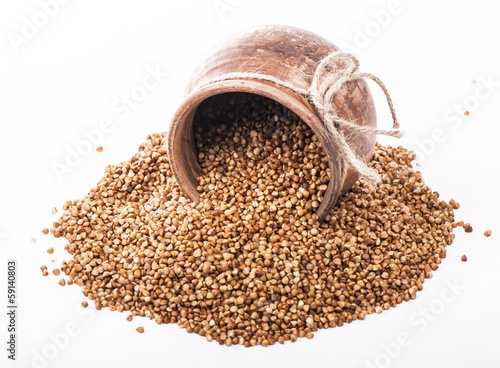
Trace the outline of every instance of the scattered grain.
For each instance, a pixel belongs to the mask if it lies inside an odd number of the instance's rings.
[[[202,174],[198,179],[199,204],[188,200],[175,182],[167,159],[165,134],[152,134],[131,159],[115,166],[108,166],[103,178],[83,199],[64,203],[65,211],[50,232],[69,241],[66,249],[74,258],[61,266],[61,271],[82,288],[84,295],[96,303],[96,309],[125,310],[136,316],[144,316],[162,323],[176,323],[190,333],[196,333],[222,345],[267,346],[304,337],[309,338],[319,329],[340,326],[414,299],[446,255],[446,246],[453,242],[454,209],[460,207],[456,201],[445,202],[425,184],[421,173],[412,169],[413,153],[403,148],[377,145],[370,164],[383,177],[380,183],[372,185],[360,179],[320,224],[314,212],[322,201],[330,176],[328,162],[318,138],[294,113],[269,100],[243,94],[224,94],[203,103],[194,119],[194,132]]]

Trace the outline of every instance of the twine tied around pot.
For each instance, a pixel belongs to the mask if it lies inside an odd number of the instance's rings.
[[[383,82],[377,77],[369,73],[359,72],[360,63],[357,58],[350,53],[339,51],[335,51],[322,59],[316,69],[309,90],[300,89],[276,78],[255,72],[232,72],[220,76],[210,83],[231,79],[253,79],[269,81],[298,93],[308,99],[312,104],[323,123],[330,134],[333,144],[337,147],[341,163],[342,177],[346,175],[349,167],[353,168],[362,177],[366,180],[373,183],[380,181],[380,177],[376,171],[368,167],[362,158],[356,156],[347,141],[346,137],[361,134],[371,134],[384,135],[399,138],[405,134],[398,128],[400,127],[392,100],[388,91]],[[391,129],[387,130],[366,126],[360,126],[352,122],[339,118],[331,102],[335,94],[339,92],[345,83],[364,78],[371,79],[381,88],[385,95],[392,117],[393,123]]]

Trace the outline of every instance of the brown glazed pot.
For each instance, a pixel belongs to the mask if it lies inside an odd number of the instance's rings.
[[[308,90],[317,67],[321,60],[339,48],[323,38],[310,32],[289,26],[270,25],[249,29],[234,35],[214,49],[195,71],[188,86],[185,99],[176,112],[169,127],[167,149],[173,174],[186,196],[193,200],[199,200],[197,177],[202,175],[193,134],[193,117],[201,102],[215,95],[231,92],[244,92],[261,95],[274,100],[296,113],[314,132],[323,146],[329,162],[330,180],[317,214],[321,220],[328,214],[335,204],[340,194],[350,189],[359,175],[349,168],[345,179],[341,183],[340,166],[337,150],[321,120],[310,102],[294,90],[280,86],[275,83],[254,79],[237,79],[219,80],[222,75],[234,72],[258,73],[273,77],[289,85],[296,86],[297,90]],[[349,120],[360,125],[376,127],[376,114],[374,104],[368,87],[363,80],[346,83],[334,97],[332,103],[341,119]],[[348,142],[355,153],[368,161],[373,153],[375,141],[375,134],[347,137]]]

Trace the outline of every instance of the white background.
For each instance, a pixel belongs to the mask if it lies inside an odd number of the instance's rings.
[[[201,1],[70,1],[44,16],[40,1],[2,1],[0,8],[0,255],[0,367],[139,367],[152,364],[159,367],[305,367],[499,367],[498,354],[500,319],[499,171],[498,166],[500,82],[500,2],[492,0],[458,1],[402,0],[393,7],[388,0],[316,1],[205,0]],[[361,61],[362,69],[378,75],[390,89],[402,124],[408,135],[400,141],[382,141],[418,150],[426,182],[445,199],[456,198],[462,205],[456,217],[471,222],[475,232],[468,234],[457,228],[456,239],[443,263],[414,301],[343,327],[319,331],[313,339],[264,348],[222,347],[172,325],[158,325],[146,319],[125,320],[126,314],[104,310],[94,313],[93,304],[83,314],[80,304],[84,299],[77,285],[60,287],[55,276],[41,277],[40,265],[47,265],[50,271],[68,256],[63,249],[66,241],[42,235],[41,230],[57,219],[65,200],[83,197],[102,175],[105,166],[130,158],[149,133],[166,130],[196,64],[215,42],[241,28],[268,23],[288,24],[307,29],[351,50]],[[12,362],[6,359],[6,260],[12,258],[18,260],[18,361]],[[65,164],[70,151],[86,145],[85,131],[97,130],[102,119],[110,119],[114,130],[102,134],[103,153],[92,151],[58,177],[53,165]],[[125,110],[120,100],[141,84],[151,68],[169,73],[133,109]],[[371,84],[376,100],[380,126],[390,126],[389,116],[380,91]],[[488,227],[494,231],[490,239],[481,235]],[[141,324],[147,331],[141,335],[134,330]],[[45,250],[51,246],[57,250],[51,257]],[[25,19],[36,24],[34,30],[25,25]],[[406,338],[404,346],[397,342],[401,333]],[[54,205],[60,210],[56,216],[49,212]],[[468,255],[468,263],[459,261],[463,253]],[[480,81],[490,80],[489,87]]]

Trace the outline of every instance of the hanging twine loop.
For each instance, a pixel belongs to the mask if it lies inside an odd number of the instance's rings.
[[[361,134],[380,134],[399,138],[403,136],[403,132],[399,130],[399,124],[391,97],[382,81],[371,73],[363,73],[359,71],[359,61],[352,55],[346,52],[337,51],[324,58],[317,67],[307,95],[331,136],[333,142],[338,149],[339,156],[342,161],[342,176],[345,177],[348,167],[352,167],[362,177],[368,181],[375,183],[381,180],[376,171],[368,167],[362,158],[356,156],[347,141],[346,137]],[[389,106],[393,121],[392,130],[386,130],[365,126],[361,126],[346,120],[339,118],[331,102],[335,94],[339,92],[345,83],[362,79],[367,78],[373,80],[383,91]]]
[[[380,177],[376,171],[368,167],[363,158],[357,156],[352,150],[346,138],[362,134],[371,134],[384,135],[399,138],[405,134],[398,128],[400,127],[392,100],[389,93],[381,80],[372,74],[359,71],[359,62],[356,57],[349,53],[340,51],[336,51],[323,58],[317,67],[310,86],[308,90],[304,90],[271,76],[254,72],[233,72],[222,75],[211,81],[210,84],[229,79],[253,79],[269,81],[298,93],[305,97],[311,102],[331,137],[333,143],[337,148],[341,165],[342,175],[344,179],[349,168],[353,169],[362,177],[368,181],[374,183],[380,181]],[[381,88],[385,95],[392,117],[393,123],[390,130],[380,129],[368,126],[360,126],[354,123],[340,118],[332,105],[332,99],[347,82],[359,80],[364,78],[371,79]]]

